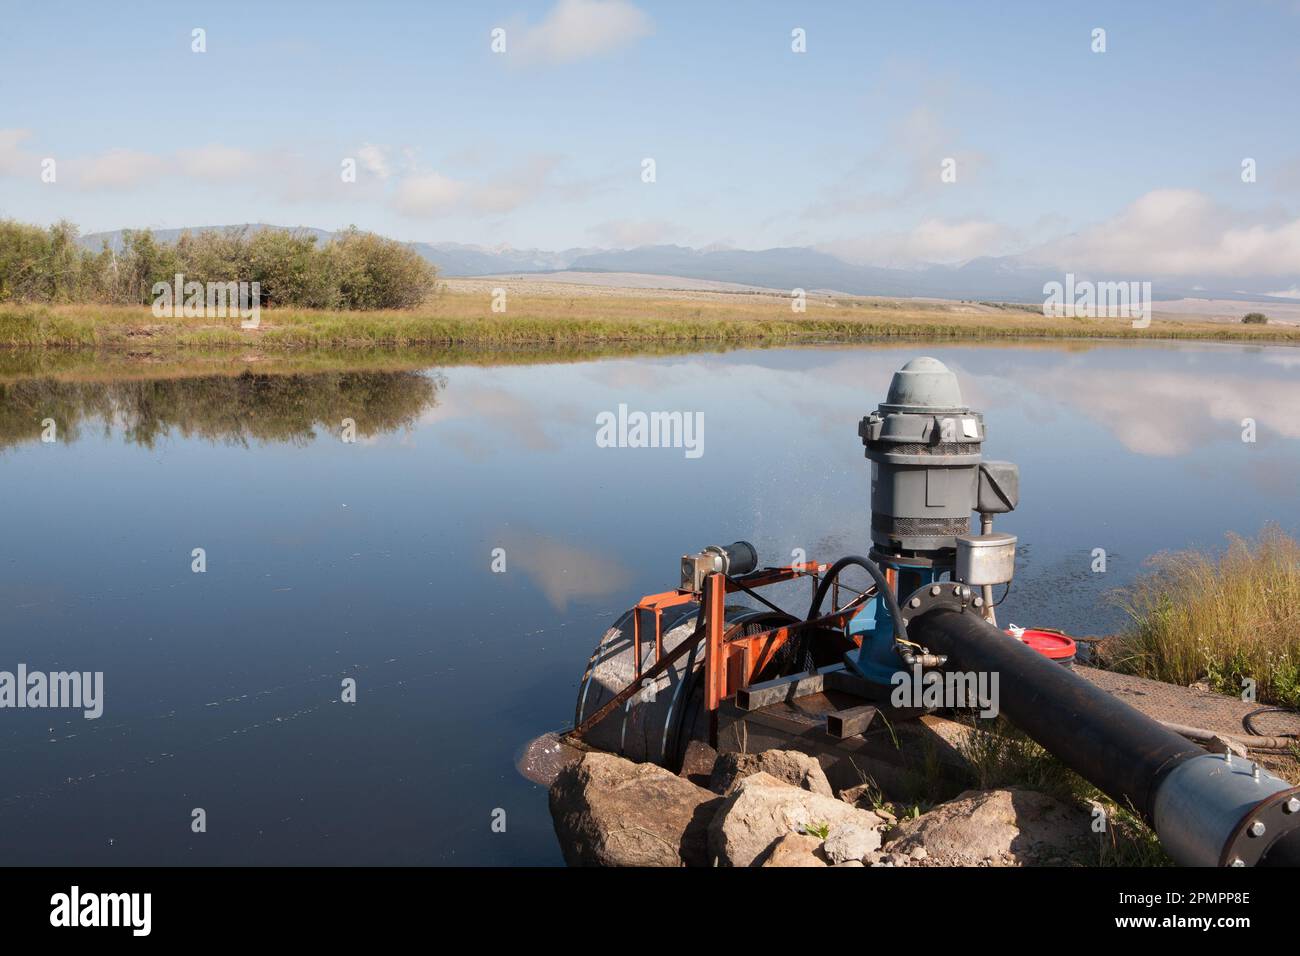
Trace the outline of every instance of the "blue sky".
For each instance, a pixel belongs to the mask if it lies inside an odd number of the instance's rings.
[[[1013,253],[1098,267],[1148,256],[1152,273],[1300,275],[1300,2],[1100,3],[663,3],[599,0],[493,3],[6,3],[0,47],[0,215],[44,224],[66,216],[87,231],[259,221],[333,228],[349,223],[404,239],[551,248],[673,242],[695,246],[815,245],[857,261],[901,264]],[[347,156],[358,160],[357,182],[342,183],[339,166]],[[791,30],[806,30],[807,53],[791,52]],[[495,27],[506,29],[506,53],[489,49]],[[55,159],[56,182],[42,183],[40,162]],[[206,53],[190,50],[195,27],[206,30]],[[1244,158],[1257,163],[1257,182],[1241,182]],[[940,182],[943,160],[955,159],[956,182]],[[1106,52],[1092,52],[1092,30],[1106,30]],[[641,181],[644,158],[655,160],[656,182]]]

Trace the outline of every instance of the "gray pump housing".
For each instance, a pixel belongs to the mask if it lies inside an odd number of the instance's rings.
[[[912,360],[894,374],[885,403],[862,419],[858,430],[872,464],[872,541],[879,549],[891,552],[934,552],[955,549],[957,536],[970,534],[970,513],[996,514],[1013,510],[1018,500],[1018,468],[1010,462],[983,462],[982,456],[985,428],[982,414],[964,405],[956,376],[938,359],[922,357]]]

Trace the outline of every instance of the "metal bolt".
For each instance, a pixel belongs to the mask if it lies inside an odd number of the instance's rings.
[[[1264,835],[1266,831],[1266,825],[1261,821],[1255,821],[1250,826],[1248,831],[1250,836],[1255,837],[1259,837]]]
[[[1245,867],[1245,864],[1243,860],[1239,858],[1235,858],[1230,865],[1233,867]]]
[[[913,608],[917,608],[920,606],[921,602],[918,597],[913,597],[909,602],[909,606]]]
[[[938,597],[941,593],[941,587],[935,583],[930,589],[929,593],[933,596]]]
[[[1257,763],[1252,766],[1252,775],[1254,780],[1257,781],[1260,779],[1260,769]]]
[[[973,603],[975,607],[982,607],[984,603],[982,596],[977,596],[973,599]]]
[[[1300,812],[1300,798],[1292,797],[1285,801],[1283,805],[1283,811],[1288,814]]]

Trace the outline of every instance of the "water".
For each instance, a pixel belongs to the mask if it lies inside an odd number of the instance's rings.
[[[71,710],[0,710],[0,859],[13,864],[559,864],[543,789],[520,777],[513,764],[526,741],[571,719],[576,680],[601,630],[641,594],[674,587],[681,553],[747,537],[766,563],[785,563],[795,547],[821,560],[867,549],[869,469],[855,427],[884,394],[891,372],[914,354],[934,354],[958,372],[967,402],[987,413],[986,455],[1020,463],[1023,503],[997,526],[1020,536],[1017,579],[1000,620],[1099,635],[1122,621],[1105,599],[1159,549],[1221,546],[1226,532],[1253,534],[1267,521],[1300,531],[1294,476],[1300,471],[1300,351],[1205,345],[838,346],[480,367],[183,378],[0,378],[0,426],[3,526],[0,548],[1,669],[104,671],[104,716],[92,721]],[[703,456],[692,460],[683,449],[608,449],[595,445],[596,416],[623,403],[634,410],[704,412]],[[58,442],[40,441],[44,418],[56,420]],[[356,420],[357,442],[340,441],[343,418]],[[344,679],[356,680],[356,703],[340,701]],[[1107,572],[1092,572],[1094,548],[1106,549]],[[194,548],[206,551],[206,573],[191,571]],[[1256,420],[1257,442],[1241,441],[1246,417]],[[191,831],[194,809],[206,811],[206,833]],[[491,571],[495,548],[505,549],[506,572]],[[802,609],[808,594],[801,586],[788,605]]]

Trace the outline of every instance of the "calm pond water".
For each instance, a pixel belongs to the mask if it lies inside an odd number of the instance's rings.
[[[1000,620],[1104,634],[1123,619],[1104,599],[1158,549],[1222,545],[1226,532],[1255,533],[1268,521],[1300,531],[1300,350],[1201,344],[947,346],[910,343],[401,371],[83,381],[0,377],[2,669],[103,671],[103,717],[89,721],[73,710],[0,709],[0,860],[13,864],[559,864],[543,789],[519,776],[514,761],[528,739],[566,724],[585,659],[605,627],[641,594],[674,587],[681,553],[743,537],[755,542],[764,563],[785,563],[795,547],[823,560],[867,549],[869,474],[856,424],[883,396],[893,370],[918,353],[935,355],[958,372],[967,402],[987,414],[986,455],[1020,463],[1022,506],[997,524],[1021,539],[1017,578]],[[596,417],[619,408],[703,412],[703,451],[597,447]],[[1107,550],[1107,573],[1092,573],[1093,548]],[[340,702],[344,678],[356,680],[356,703]],[[1242,419],[1255,419],[1258,440],[1242,442]],[[206,834],[191,831],[193,809],[206,811]],[[339,439],[345,417],[356,421],[356,442]],[[55,420],[57,441],[40,440],[45,418]],[[194,548],[205,549],[206,572],[192,571]],[[506,572],[492,572],[495,548],[505,549]],[[492,830],[495,811],[505,810],[505,833]]]

